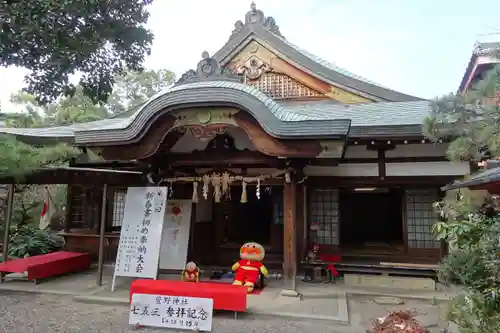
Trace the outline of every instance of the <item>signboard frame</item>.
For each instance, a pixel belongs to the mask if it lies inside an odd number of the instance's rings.
[[[116,276],[140,278],[148,278],[157,279],[160,250],[162,239],[165,212],[168,194],[168,187],[154,186],[156,187],[128,187],[126,196],[124,214],[111,288],[112,293],[115,290]],[[130,270],[133,264],[134,269]]]
[[[175,329],[181,329],[201,331],[211,331],[213,324],[213,298],[207,298],[146,294],[134,293],[130,304],[129,321],[129,325],[156,327]]]

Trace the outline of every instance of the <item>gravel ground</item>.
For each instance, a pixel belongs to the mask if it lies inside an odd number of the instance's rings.
[[[138,330],[128,325],[128,310],[125,306],[92,305],[74,302],[72,297],[43,294],[35,294],[6,292],[0,291],[0,333],[50,333],[83,332],[87,333],[96,332],[103,333],[114,332],[135,332],[139,333],[158,332],[175,332],[171,330],[142,328]],[[284,332],[291,333],[363,333],[364,330],[346,326],[336,325],[332,322],[320,321],[290,320],[272,317],[243,317],[237,320],[224,316],[216,316],[213,323],[213,332],[224,333],[239,333],[263,332],[276,333]]]

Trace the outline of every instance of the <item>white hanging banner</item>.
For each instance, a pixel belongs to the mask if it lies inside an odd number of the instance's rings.
[[[129,324],[136,325],[177,329],[185,329],[193,331],[211,331],[212,327],[213,309],[213,299],[207,298],[185,297],[171,296],[148,294],[133,294],[130,307]]]
[[[159,255],[168,188],[166,187],[128,187],[125,203],[124,214],[116,260],[112,286],[112,291],[114,291],[116,277],[119,276],[149,278],[157,279]]]
[[[161,269],[178,270],[183,270],[186,264],[187,258],[192,212],[192,200],[169,200],[165,210],[163,230],[163,234],[161,239],[161,243],[159,267]]]

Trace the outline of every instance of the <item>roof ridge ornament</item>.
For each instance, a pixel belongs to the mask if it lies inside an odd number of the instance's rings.
[[[222,68],[217,60],[211,57],[207,51],[202,52],[202,60],[198,64],[196,70],[191,69],[184,73],[180,78],[175,84],[175,86],[190,83],[204,81],[224,81],[243,82],[243,76],[236,74],[230,69],[226,68]]]
[[[245,14],[245,20],[244,24],[240,19],[235,24],[235,28],[233,31],[231,36],[233,36],[242,30],[244,26],[254,24],[259,25],[273,33],[278,36],[284,38],[279,29],[279,27],[276,23],[275,19],[271,16],[267,17],[264,14],[262,10],[257,9],[255,2],[251,3],[250,11]]]

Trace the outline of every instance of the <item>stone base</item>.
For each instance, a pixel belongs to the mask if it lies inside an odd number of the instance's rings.
[[[404,304],[404,301],[402,299],[395,297],[387,297],[383,296],[381,297],[377,297],[372,300],[377,304],[382,305],[399,305]]]
[[[436,291],[436,284],[434,280],[429,278],[396,277],[391,276],[373,275],[349,274],[344,274],[344,282],[346,286],[355,287],[383,288],[390,289],[420,290],[421,291]]]
[[[290,297],[299,297],[300,295],[296,290],[288,289],[283,289],[280,294],[281,296]]]

